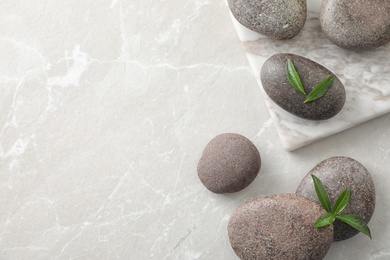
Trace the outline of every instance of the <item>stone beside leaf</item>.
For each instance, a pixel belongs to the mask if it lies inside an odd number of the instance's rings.
[[[304,196],[320,204],[313,182],[312,175],[318,177],[328,193],[331,203],[333,206],[332,210],[341,214],[353,214],[358,216],[363,219],[365,223],[369,223],[375,211],[375,204],[376,197],[374,181],[367,169],[359,162],[352,158],[344,156],[333,156],[320,162],[310,170],[297,187],[296,194]],[[359,233],[359,231],[337,218],[333,223],[334,229],[334,241],[340,241],[348,239]],[[349,201],[343,210],[343,203],[342,199],[347,200],[349,196]],[[351,196],[348,195],[347,187]]]
[[[344,86],[334,73],[317,63],[304,57],[288,53],[280,53],[274,55],[267,59],[261,69],[260,77],[262,87],[269,98],[276,104],[286,111],[296,116],[310,120],[325,120],[333,117],[341,111],[346,101],[346,94]],[[329,76],[333,76],[333,83],[326,93],[326,94],[312,102],[306,100],[307,96],[303,93],[309,93],[320,83]],[[299,89],[301,83],[303,91],[300,91],[291,85],[289,78]],[[289,59],[294,67],[286,65]],[[319,93],[316,89],[314,97],[317,98]],[[293,77],[298,75],[299,79]]]
[[[334,76],[329,76],[323,80],[313,88],[311,92],[307,95],[305,101],[304,99],[304,103],[306,103],[317,100],[318,99],[325,95],[333,84],[334,80]],[[301,82],[301,81],[300,77],[295,68],[293,63],[292,63],[291,59],[288,59],[286,63],[286,72],[288,80],[291,86],[292,86],[301,93],[305,95],[306,95],[306,92]]]
[[[323,214],[318,218],[314,224],[314,228],[319,228],[333,224],[336,219],[340,220],[366,235],[372,239],[371,233],[369,228],[363,219],[353,214],[338,214],[348,205],[350,197],[350,191],[347,187],[338,197],[334,206],[333,211],[330,202],[329,195],[321,181],[313,174],[312,177],[316,192],[321,205],[327,212]]]

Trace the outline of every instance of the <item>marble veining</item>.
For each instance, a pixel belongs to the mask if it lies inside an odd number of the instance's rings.
[[[229,16],[229,11],[224,1],[198,0],[110,0],[106,1],[86,0],[37,0],[33,1],[1,0],[0,5],[0,260],[97,259],[155,260],[237,259],[227,239],[227,222],[235,208],[246,201],[265,195],[294,192],[302,177],[318,162],[330,156],[347,155],[362,162],[372,174],[377,190],[377,208],[370,223],[373,241],[359,235],[343,244],[333,244],[325,260],[360,259],[388,259],[390,235],[389,195],[390,143],[389,115],[289,153],[282,146],[263,98]],[[237,133],[248,137],[262,154],[262,167],[258,176],[246,189],[234,194],[216,195],[206,190],[197,177],[196,166],[206,144],[215,136],[225,132]],[[374,75],[383,72],[384,67],[372,66],[363,76],[379,89],[375,98],[388,95]]]

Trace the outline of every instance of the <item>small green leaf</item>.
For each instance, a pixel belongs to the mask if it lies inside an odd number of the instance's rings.
[[[333,213],[336,215],[340,213],[346,207],[349,202],[350,196],[350,192],[349,188],[346,188],[339,196],[337,199],[333,209]]]
[[[312,177],[316,193],[322,207],[328,212],[332,212],[331,208],[331,204],[329,195],[322,183],[316,176],[312,175],[311,175]]]
[[[318,228],[330,225],[331,224],[335,221],[335,217],[333,213],[329,212],[326,212],[318,218],[314,224],[314,227],[317,228]]]
[[[328,91],[332,85],[334,81],[334,77],[332,76],[330,76],[326,78],[315,87],[307,96],[304,102],[305,103],[313,101],[318,99],[325,95]]]
[[[370,230],[364,220],[357,216],[353,214],[342,214],[344,215],[339,215],[335,217],[356,229],[364,234],[368,236],[372,239]]]
[[[303,94],[307,95],[303,87],[299,76],[291,60],[289,59],[288,58],[286,65],[286,71],[288,80],[291,85],[297,90]]]

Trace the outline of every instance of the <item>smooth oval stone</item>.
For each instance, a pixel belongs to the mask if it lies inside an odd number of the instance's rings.
[[[261,162],[260,153],[251,141],[242,135],[231,133],[227,133],[216,136],[206,146],[198,163],[197,172],[200,179],[206,188],[215,193],[230,193],[240,191],[249,185],[256,178],[261,166]]]
[[[305,24],[307,12],[306,0],[265,0],[261,1],[257,0],[228,0],[229,7],[236,20],[244,26],[258,33],[277,39],[288,39],[297,35]]]
[[[325,120],[333,117],[341,111],[345,103],[346,97],[345,89],[343,85],[336,75],[321,65],[309,59],[297,55],[286,53],[282,53],[274,55],[267,60],[262,67],[261,72],[261,81],[263,88],[268,96],[279,106],[290,113],[299,117],[311,120]],[[304,103],[306,96],[291,86],[288,80],[286,72],[286,63],[288,59],[291,59],[301,80],[303,86],[307,94],[320,82],[330,75],[334,75],[334,83],[327,93],[322,97],[312,102]]]
[[[350,201],[346,208],[340,214],[354,214],[364,219],[367,224],[369,222],[373,214],[375,207],[375,190],[374,183],[367,169],[359,162],[351,158],[342,156],[328,158],[316,165],[304,178],[297,188],[296,194],[304,196],[319,203],[311,176],[312,174],[319,178],[329,193],[332,205],[334,205],[337,198],[346,188],[350,188]],[[338,220],[334,221],[334,241],[344,240],[350,238],[358,233],[358,231],[350,226]]]
[[[332,244],[333,238],[333,225],[331,225],[318,229],[313,226],[317,218],[325,212],[318,204],[304,197],[293,194],[280,194],[269,196],[261,197],[243,204],[236,209],[229,219],[228,228],[228,235],[232,248],[240,259],[275,259],[316,260],[323,259]]]
[[[390,41],[390,0],[385,0],[323,0],[320,11],[320,21],[322,30],[327,38],[335,44],[343,48],[357,50],[370,49],[378,47]]]

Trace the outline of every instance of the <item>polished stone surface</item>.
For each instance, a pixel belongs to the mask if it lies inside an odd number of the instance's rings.
[[[373,234],[372,242],[361,234],[345,242],[333,244],[325,260],[355,259],[388,259],[390,255],[390,198],[388,190],[390,183],[390,116],[384,116],[289,153],[283,147],[231,21],[226,3],[222,1],[201,0],[187,1],[178,0],[84,1],[68,0],[36,1],[2,0],[0,6],[0,260],[41,259],[237,259],[227,238],[227,224],[229,217],[237,206],[258,196],[294,192],[301,179],[317,163],[330,156],[343,155],[355,158],[367,167],[376,184],[377,204],[370,226]],[[236,194],[220,195],[209,192],[198,179],[196,165],[206,144],[215,136],[225,132],[239,133],[249,138],[262,154],[262,169],[251,185]]]

